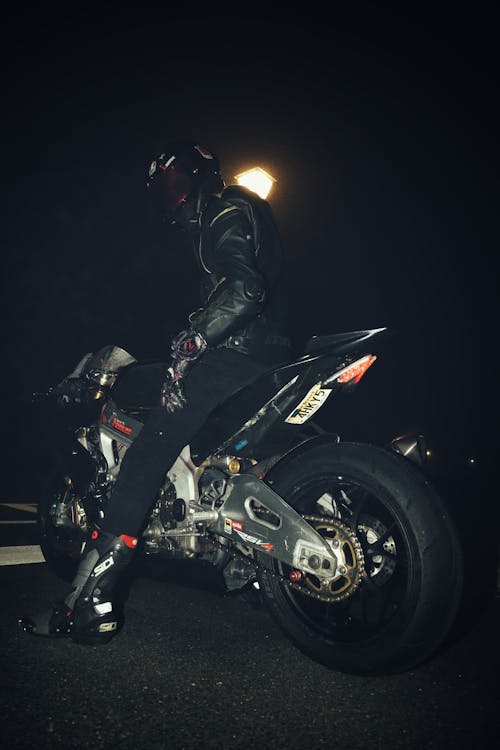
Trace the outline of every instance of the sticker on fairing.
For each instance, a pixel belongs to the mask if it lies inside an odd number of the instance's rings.
[[[118,431],[127,435],[130,435],[133,431],[132,427],[128,426],[113,413],[110,418],[108,422],[111,427]]]
[[[305,397],[293,411],[289,415],[284,421],[292,424],[303,424],[319,409],[326,400],[330,394],[332,389],[322,388],[321,383],[316,383],[310,390]]]
[[[234,529],[241,538],[246,542],[253,545],[260,547],[266,551],[270,551],[273,547],[273,543],[268,543],[254,536],[238,530],[236,528]]]
[[[224,531],[227,533],[231,533],[232,531],[233,523],[231,519],[227,518],[225,518],[224,521]]]

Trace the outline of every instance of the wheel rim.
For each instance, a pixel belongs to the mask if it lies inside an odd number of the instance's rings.
[[[419,571],[416,565],[411,532],[389,493],[380,486],[366,483],[343,474],[315,476],[315,478],[297,487],[286,498],[299,513],[337,519],[354,531],[362,549],[364,561],[364,569],[359,587],[346,599],[332,603],[317,600],[291,587],[283,586],[282,590],[294,612],[308,626],[323,636],[339,642],[355,644],[371,639],[390,627],[395,618],[410,617],[412,592],[418,584]],[[286,578],[290,577],[293,569],[275,560],[273,565],[278,573]],[[321,523],[315,527],[321,534]],[[307,576],[303,581],[307,586]]]

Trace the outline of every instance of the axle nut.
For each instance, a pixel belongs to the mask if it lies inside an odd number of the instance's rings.
[[[308,561],[309,566],[314,570],[316,570],[320,567],[321,563],[321,562],[320,558],[316,555],[311,555]]]

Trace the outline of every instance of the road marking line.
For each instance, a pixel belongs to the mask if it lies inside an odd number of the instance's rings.
[[[22,546],[6,547],[0,547],[0,566],[27,564],[45,562],[45,559],[39,545],[20,545]]]
[[[27,504],[16,503],[0,502],[0,506],[6,507],[31,513],[37,513],[37,505],[33,503],[25,503]]]
[[[0,520],[0,525],[10,525],[27,524],[31,524],[35,525],[37,523],[36,520]]]

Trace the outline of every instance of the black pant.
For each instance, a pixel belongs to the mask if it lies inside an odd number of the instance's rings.
[[[259,363],[247,356],[230,349],[218,349],[206,353],[189,371],[184,381],[184,391],[187,398],[187,406],[171,414],[158,404],[152,411],[140,434],[126,452],[102,525],[102,529],[115,535],[126,534],[138,537],[146,516],[155,500],[166,472],[170,469],[184,446],[188,445],[203,425],[212,410],[237,390],[251,382],[271,366]]]

